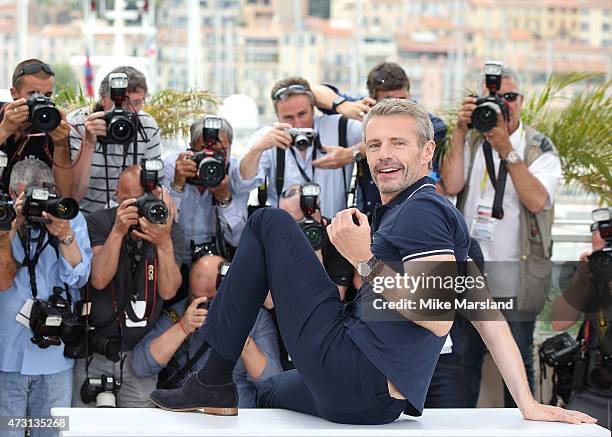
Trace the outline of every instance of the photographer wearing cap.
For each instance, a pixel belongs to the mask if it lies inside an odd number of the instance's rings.
[[[67,118],[73,128],[70,133],[70,147],[73,161],[80,155],[74,171],[73,194],[80,202],[81,208],[86,215],[98,210],[116,205],[112,198],[120,173],[129,166],[139,164],[142,159],[160,159],[161,153],[159,128],[155,120],[143,110],[146,100],[148,89],[146,79],[142,72],[130,66],[122,66],[114,69],[101,82],[99,90],[99,101],[93,109],[93,114],[90,108],[81,108],[69,114]]]
[[[181,300],[186,297],[189,268],[205,255],[217,255],[231,260],[247,220],[247,203],[249,194],[247,190],[240,191],[239,159],[231,156],[231,149],[233,138],[233,129],[226,119],[213,116],[204,116],[190,126],[190,148],[186,151],[172,153],[164,159],[164,185],[173,197],[179,212],[179,223],[185,233],[185,256],[182,262],[184,292],[179,296]]]
[[[489,289],[494,298],[513,302],[514,311],[505,314],[522,355],[532,391],[534,386],[533,357],[533,332],[537,315],[542,309],[550,286],[553,210],[554,197],[561,173],[561,162],[551,140],[520,121],[524,98],[517,72],[497,62],[487,62],[480,82],[483,98],[469,96],[464,98],[451,140],[451,146],[441,165],[441,175],[448,195],[458,195],[457,206],[464,216],[472,237],[478,240],[485,258]],[[474,330],[468,329],[464,338],[465,348],[467,399],[469,406],[476,406],[479,390],[484,345]],[[509,392],[505,389],[505,406],[515,406]]]
[[[593,211],[594,222],[591,227],[592,252],[586,252],[581,255],[567,286],[562,295],[554,301],[552,313],[552,328],[558,331],[567,330],[584,317],[576,342],[566,334],[561,334],[555,338],[566,337],[562,348],[552,351],[558,355],[557,361],[565,364],[564,368],[554,368],[558,376],[552,380],[554,385],[564,380],[570,383],[553,391],[566,400],[564,396],[571,390],[566,408],[579,409],[598,419],[598,424],[612,430],[612,329],[610,325],[612,318],[612,262],[612,208],[601,208]],[[566,369],[567,377],[563,378],[558,375]]]
[[[272,88],[271,97],[278,120],[276,124],[264,127],[254,133],[249,142],[249,150],[240,162],[240,174],[244,184],[251,188],[263,184],[267,189],[259,199],[260,206],[265,205],[265,196],[270,205],[277,206],[282,192],[294,183],[314,182],[320,185],[322,191],[321,204],[321,213],[328,217],[332,217],[339,211],[346,208],[353,166],[352,161],[335,169],[317,169],[312,165],[315,160],[325,155],[328,146],[350,147],[361,142],[360,125],[357,121],[334,115],[315,116],[314,97],[309,84],[304,78],[290,77],[276,83]]]
[[[78,289],[86,284],[90,272],[91,250],[84,217],[79,213],[76,201],[68,199],[57,199],[47,187],[53,186],[52,170],[43,162],[34,158],[16,162],[11,175],[9,192],[15,204],[0,200],[3,218],[0,233],[0,331],[3,337],[0,346],[0,415],[17,417],[34,416],[49,416],[51,407],[70,407],[73,360],[64,356],[64,348],[84,335],[84,330],[72,323],[74,311],[73,303],[79,299]],[[33,428],[30,436],[54,435]]]
[[[398,64],[391,62],[381,62],[374,66],[368,74],[367,81],[368,97],[351,96],[341,92],[333,85],[323,84],[313,86],[313,91],[316,101],[317,108],[326,114],[341,114],[345,117],[361,121],[370,108],[385,98],[411,99],[410,92],[410,81],[404,69]],[[368,167],[364,159],[366,152],[361,143],[348,149],[333,147],[326,149],[328,153],[314,162],[313,166],[317,168],[337,168],[354,161],[357,165],[356,184],[356,205],[358,209],[368,216],[370,220],[377,204],[381,203],[380,195],[373,181]],[[430,112],[429,115],[434,127],[434,141],[438,143],[445,140],[447,131],[444,121]],[[438,178],[438,163],[436,159],[433,164],[432,175],[437,182]]]
[[[139,343],[135,348],[132,358],[132,365],[136,374],[141,377],[159,376],[158,387],[169,388],[176,388],[188,373],[201,367],[211,353],[203,337],[203,331],[199,329],[205,321],[208,309],[213,302],[219,286],[230,264],[218,256],[204,256],[191,270],[189,277],[189,296],[163,312],[155,325]],[[245,343],[241,356],[233,372],[233,379],[238,388],[240,408],[255,408],[255,391],[258,384],[269,377],[282,372],[279,354],[279,339],[274,323],[269,311],[262,307]]]
[[[129,363],[131,352],[140,339],[153,327],[162,310],[163,301],[173,298],[181,282],[180,263],[183,258],[184,243],[182,230],[174,221],[176,210],[172,198],[157,185],[161,175],[161,161],[153,161],[160,165],[152,170],[146,161],[140,166],[129,166],[120,176],[117,188],[118,207],[96,211],[87,217],[88,228],[93,250],[92,268],[88,293],[91,304],[90,325],[95,328],[91,335],[97,336],[88,353],[93,353],[91,361],[87,358],[76,360],[73,393],[73,406],[87,406],[82,395],[82,387],[89,378],[111,375],[121,383],[119,393],[114,393],[118,407],[142,407],[151,406],[146,397],[149,391],[155,388],[155,378],[139,378],[135,376]]]
[[[29,59],[17,64],[12,77],[11,94],[14,102],[4,103],[0,101],[0,157],[6,156],[6,167],[0,163],[0,190],[7,193],[12,169],[16,162],[28,158],[36,158],[46,163],[53,171],[54,179],[60,194],[70,197],[72,184],[72,171],[69,167],[70,159],[68,138],[70,129],[63,112],[55,107],[51,100],[55,83],[55,71],[53,67],[37,59]]]

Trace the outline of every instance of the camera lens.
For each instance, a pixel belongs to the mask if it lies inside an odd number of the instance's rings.
[[[491,107],[492,103],[487,102],[477,107],[474,111],[472,115],[472,124],[474,128],[481,132],[488,132],[496,126],[497,122],[497,115],[495,109]]]
[[[165,204],[160,200],[159,200],[149,202],[144,208],[144,215],[146,219],[152,223],[157,224],[163,224],[168,216],[168,210]]]
[[[323,243],[323,236],[321,227],[314,225],[304,226],[303,231],[308,241],[315,251],[321,248]]]
[[[215,187],[219,185],[223,180],[225,176],[225,170],[222,162],[213,157],[208,157],[201,161],[198,173],[198,177],[203,184],[209,187]]]
[[[54,199],[46,201],[43,207],[45,211],[57,218],[64,220],[70,220],[74,218],[78,215],[79,210],[79,206],[76,200],[71,198],[62,198],[58,199]]]
[[[31,121],[33,129],[40,132],[50,132],[56,129],[61,124],[61,116],[58,110],[50,103],[35,105],[31,112]]]
[[[0,230],[7,231],[11,229],[11,222],[16,218],[15,212],[12,206],[7,204],[0,204]]]
[[[64,344],[70,347],[75,347],[81,344],[85,341],[86,336],[86,332],[84,326],[74,320],[69,320],[62,323],[60,337]]]
[[[295,145],[298,150],[304,150],[309,147],[310,143],[310,140],[304,135],[297,135],[295,138]]]
[[[124,116],[115,116],[111,121],[108,126],[108,136],[112,141],[113,143],[122,144],[126,144],[132,142],[135,136],[135,132],[133,123],[130,119]]]

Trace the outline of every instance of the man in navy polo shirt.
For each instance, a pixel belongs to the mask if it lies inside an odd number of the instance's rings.
[[[403,413],[420,416],[431,376],[452,321],[425,320],[409,310],[398,310],[396,320],[373,321],[365,316],[372,288],[364,285],[353,305],[342,306],[335,285],[325,272],[303,233],[289,214],[278,209],[264,208],[253,215],[244,231],[234,261],[214,300],[202,329],[212,351],[203,368],[188,377],[180,388],[173,390],[157,390],[151,394],[152,401],[162,408],[174,411],[200,410],[209,414],[232,415],[238,414],[236,386],[232,383],[232,371],[267,293],[271,289],[283,340],[297,368],[272,377],[262,383],[257,390],[257,407],[283,408],[319,416],[335,422],[354,424],[380,424],[392,422]],[[384,205],[377,209],[373,223],[373,236],[366,216],[353,208],[339,212],[328,228],[330,239],[343,256],[354,264],[367,283],[375,283],[379,276],[395,274],[388,266],[398,262],[406,273],[413,273],[419,261],[465,261],[470,240],[465,224],[456,208],[436,192],[432,180],[426,176],[434,153],[433,129],[426,110],[408,100],[388,99],[374,106],[364,120],[363,130],[369,167],[379,188]],[[485,340],[525,419],[593,423],[595,419],[583,414],[537,403],[529,390],[520,354],[505,322],[473,322]],[[391,300],[405,290],[389,288],[383,295]]]

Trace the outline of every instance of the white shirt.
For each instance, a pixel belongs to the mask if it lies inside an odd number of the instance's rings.
[[[312,168],[313,145],[306,149],[305,157],[295,148],[295,158],[289,149],[285,153],[285,172],[283,190],[294,184],[301,184],[306,182],[298,168],[298,163],[312,181],[318,183],[321,187],[320,203],[323,216],[333,218],[336,213],[346,208],[346,193],[350,187],[353,163],[337,169],[316,169]],[[260,160],[258,174],[252,179],[241,182],[251,189],[263,183],[267,174],[268,177],[268,203],[273,206],[277,206],[278,202],[275,183],[276,173],[276,159],[277,147],[264,151]],[[314,130],[318,132],[321,144],[327,146],[338,146],[338,127],[339,115],[315,116],[314,123]],[[361,124],[354,120],[348,120],[347,129],[347,145],[351,146],[361,141]],[[253,134],[249,140],[247,147],[249,149],[255,144],[257,140],[268,132],[271,126],[264,126]],[[315,160],[324,156],[320,151],[316,151]]]
[[[508,175],[504,192],[503,203],[504,216],[502,220],[498,220],[491,240],[478,240],[487,264],[485,268],[489,284],[489,288],[493,297],[514,297],[518,296],[519,276],[518,263],[513,261],[518,261],[520,256],[520,238],[519,229],[520,199],[513,183],[512,177]],[[483,150],[480,146],[477,150],[469,183],[471,188],[466,200],[464,215],[467,224],[470,230],[480,204],[492,207],[495,191],[487,174]],[[562,172],[560,159],[552,152],[546,152],[537,158],[529,167],[529,171],[542,183],[548,194],[548,198],[545,209],[551,209],[554,197]],[[510,137],[510,141],[514,150],[523,158],[526,145],[524,126],[520,123],[518,128]],[[492,154],[497,177],[501,160],[499,154],[492,148]],[[470,161],[470,148],[466,143],[465,150],[465,163]],[[490,261],[507,261],[503,263],[490,263]],[[482,188],[484,179],[484,191]]]

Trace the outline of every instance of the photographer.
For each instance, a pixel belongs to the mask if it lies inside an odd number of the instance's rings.
[[[486,97],[480,99],[470,96],[464,98],[452,136],[450,149],[441,163],[441,176],[448,194],[458,195],[457,206],[464,216],[472,237],[479,241],[486,263],[485,270],[488,276],[488,286],[494,298],[512,301],[515,311],[505,314],[524,361],[531,389],[534,385],[533,358],[533,332],[537,315],[543,307],[550,284],[553,212],[553,200],[561,173],[561,163],[552,141],[533,128],[522,123],[521,112],[524,98],[517,72],[496,62],[487,62],[481,80],[481,91]],[[479,390],[484,345],[474,329],[469,326],[464,339],[464,360],[466,367],[467,400],[469,406],[476,406]],[[505,389],[505,406],[515,406],[509,392]]]
[[[583,253],[564,293],[554,301],[552,313],[552,328],[558,331],[564,331],[573,326],[586,313],[580,330],[578,355],[572,356],[573,363],[571,367],[571,393],[566,408],[579,409],[596,418],[600,425],[612,430],[612,366],[610,362],[612,351],[612,339],[609,324],[612,319],[612,308],[610,300],[612,296],[612,282],[610,282],[610,262],[598,263],[593,259],[598,255],[609,260],[612,243],[611,222],[609,218],[612,211],[609,207],[595,211],[607,210],[609,219],[602,223],[594,223],[592,227],[592,252]],[[603,267],[603,271],[599,272],[591,266],[593,261]]]
[[[405,71],[400,65],[390,62],[381,62],[374,66],[368,74],[367,81],[368,97],[355,97],[340,92],[333,85],[323,84],[313,86],[313,91],[316,101],[317,108],[326,114],[341,114],[346,117],[360,121],[373,105],[386,98],[410,99],[410,81]],[[314,168],[337,168],[354,161],[358,164],[356,194],[356,206],[371,219],[376,205],[381,203],[380,195],[373,181],[368,167],[364,159],[365,151],[360,144],[348,149],[334,147],[326,148],[327,154],[313,162]],[[447,128],[443,120],[429,112],[429,116],[434,128],[434,141],[438,144],[446,139]],[[433,164],[433,172],[437,176],[437,159]]]
[[[16,162],[11,175],[9,190],[14,202],[14,214],[0,224],[0,283],[0,331],[3,337],[0,346],[0,416],[50,416],[51,407],[70,407],[73,360],[64,356],[64,345],[67,340],[65,328],[73,309],[71,303],[79,299],[78,288],[86,284],[90,272],[91,252],[85,219],[76,208],[70,211],[71,220],[57,219],[58,211],[53,208],[54,201],[37,201],[31,187],[38,187],[38,195],[45,191],[44,187],[53,185],[52,170],[44,163],[36,158]],[[47,315],[61,316],[61,324],[55,327],[48,325]],[[30,436],[57,435],[53,432],[31,429]],[[12,206],[5,203],[1,206],[5,212]]]
[[[80,201],[82,211],[87,215],[100,209],[116,205],[112,200],[120,173],[128,166],[139,164],[142,158],[151,159],[159,159],[161,154],[159,128],[153,117],[143,111],[148,89],[145,76],[133,67],[122,66],[114,69],[104,79],[100,85],[98,102],[91,113],[89,108],[79,109],[69,114],[67,118],[73,128],[70,133],[70,144],[72,157],[74,161],[80,152],[80,157],[74,168],[73,195]]]
[[[46,163],[53,171],[53,177],[61,195],[71,196],[72,172],[69,168],[70,160],[68,138],[70,129],[62,111],[57,110],[51,100],[55,82],[55,71],[53,67],[37,59],[29,59],[18,64],[13,73],[11,91],[13,102],[6,103],[0,102],[0,155],[6,154],[7,163],[5,168],[0,168],[0,191],[8,193],[9,180],[15,163],[25,158],[36,158]]]
[[[350,188],[353,161],[335,169],[317,169],[311,164],[318,158],[325,155],[328,146],[350,147],[361,142],[361,128],[359,122],[334,115],[315,116],[314,109],[315,100],[309,84],[304,78],[292,77],[277,82],[272,88],[271,97],[278,120],[276,124],[264,127],[254,133],[249,142],[249,150],[240,162],[240,174],[244,184],[251,189],[265,183],[267,199],[272,206],[278,206],[280,194],[292,184],[306,182],[314,182],[320,185],[322,191],[321,204],[321,213],[328,217],[333,217],[337,212],[346,208],[348,192]],[[260,197],[260,206],[264,203]]]
[[[203,330],[199,329],[203,324],[224,273],[219,269],[227,266],[223,258],[216,256],[205,256],[191,269],[189,281],[189,296],[162,313],[155,326],[136,346],[132,358],[132,365],[136,374],[141,377],[149,377],[160,374],[158,386],[168,388],[175,388],[189,372],[201,367],[211,353],[203,338]],[[246,341],[240,358],[233,372],[233,379],[237,386],[239,395],[239,405],[244,408],[255,408],[255,391],[258,384],[269,377],[282,372],[279,355],[277,331],[269,311],[261,307],[254,325]]]
[[[131,166],[121,174],[117,188],[118,207],[100,210],[87,216],[88,227],[93,250],[92,266],[89,295],[91,302],[90,324],[96,329],[89,335],[96,335],[96,344],[105,347],[93,347],[93,359],[79,359],[75,365],[73,396],[73,406],[87,406],[81,395],[81,388],[88,378],[110,375],[121,382],[120,391],[114,394],[119,407],[142,407],[151,406],[146,396],[155,386],[155,378],[139,378],[134,375],[130,362],[131,352],[140,339],[153,327],[162,310],[163,301],[173,298],[181,282],[180,269],[184,246],[182,229],[174,223],[175,207],[171,197],[160,188],[153,189],[158,180],[156,175],[149,181],[149,170],[145,174],[141,166]],[[117,345],[114,351],[103,345],[112,343]]]
[[[231,260],[247,220],[247,204],[249,192],[245,190],[241,192],[235,188],[240,186],[239,165],[238,159],[231,156],[231,148],[233,137],[233,129],[224,118],[206,116],[192,124],[190,131],[191,140],[190,147],[187,151],[171,153],[164,161],[164,184],[174,198],[179,214],[179,222],[185,233],[185,257],[182,261],[182,271],[185,285],[187,281],[189,269],[203,255],[219,255]],[[186,293],[179,297],[185,299]]]

